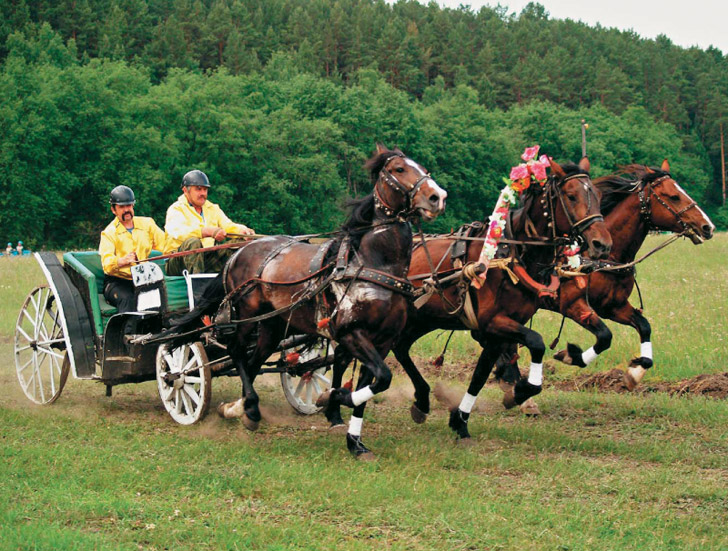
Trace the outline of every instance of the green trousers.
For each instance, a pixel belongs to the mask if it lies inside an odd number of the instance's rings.
[[[219,273],[223,268],[230,256],[238,249],[232,248],[212,251],[196,253],[185,256],[171,258],[167,260],[165,269],[168,276],[180,276],[186,269],[190,274],[207,273]],[[196,237],[192,237],[184,241],[175,252],[189,251],[203,247],[201,239]]]

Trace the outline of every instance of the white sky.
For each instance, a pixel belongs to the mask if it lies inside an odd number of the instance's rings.
[[[728,1],[723,0],[536,0],[547,10],[550,19],[570,19],[583,22],[591,26],[599,23],[604,27],[615,27],[621,30],[632,30],[644,38],[654,38],[659,34],[664,34],[676,45],[684,47],[697,46],[705,50],[711,45],[721,50],[724,55],[728,55]],[[440,6],[456,8],[461,4],[470,5],[474,12],[484,5],[494,7],[499,4],[508,8],[508,12],[518,14],[528,4],[528,0],[436,0]],[[424,4],[427,0],[418,0]]]

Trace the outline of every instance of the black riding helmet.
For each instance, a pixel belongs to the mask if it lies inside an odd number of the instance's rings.
[[[199,170],[192,170],[184,175],[182,185],[182,187],[197,186],[210,188],[210,184],[208,178],[205,173]]]
[[[112,205],[133,205],[135,202],[135,197],[133,191],[128,186],[120,185],[111,190],[109,202]]]

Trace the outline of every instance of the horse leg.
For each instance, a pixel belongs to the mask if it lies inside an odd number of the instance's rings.
[[[556,353],[554,358],[568,365],[574,365],[584,368],[611,346],[612,334],[606,325],[589,306],[584,298],[580,298],[570,305],[563,314],[568,317],[595,335],[597,342],[585,352],[576,344],[567,343],[567,348]]]
[[[351,354],[342,345],[337,345],[334,351],[334,357],[332,381],[332,388],[338,388],[342,386],[343,376],[352,358]],[[330,424],[329,430],[336,432],[340,431],[340,427],[347,428],[341,415],[340,406],[340,402],[334,401],[329,401],[328,405],[324,408],[324,413]]]
[[[647,369],[653,367],[653,362],[651,336],[651,327],[649,322],[640,311],[636,309],[628,302],[625,305],[613,311],[613,315],[610,319],[616,322],[634,327],[639,332],[641,347],[640,356],[632,359],[630,365],[624,377],[625,383],[630,391],[634,389],[641,381]]]
[[[468,423],[471,412],[478,394],[486,382],[496,360],[503,350],[503,345],[497,342],[493,339],[487,339],[482,343],[483,349],[480,355],[470,383],[467,391],[458,407],[451,409],[448,426],[456,433],[458,442],[463,444],[471,442],[471,436],[468,430]]]
[[[409,352],[413,344],[422,336],[428,332],[427,330],[419,330],[415,332],[408,332],[400,337],[393,348],[394,355],[399,362],[410,379],[414,387],[414,402],[410,409],[411,416],[414,422],[420,424],[425,422],[430,411],[430,387],[421,374],[411,358]]]
[[[517,344],[513,343],[506,346],[506,350],[501,354],[496,362],[496,366],[494,372],[495,379],[499,382],[499,386],[505,395],[513,393],[515,385],[522,379],[519,367],[517,361],[519,357],[517,351]],[[535,417],[541,414],[539,407],[533,398],[529,398],[518,407],[523,414],[529,417]]]
[[[365,445],[361,439],[361,432],[363,421],[363,416],[366,405],[366,401],[354,407],[350,420],[346,438],[348,451],[358,460],[373,460],[375,456]],[[371,384],[373,377],[372,373],[367,369],[362,369],[359,378],[357,385],[357,392]]]
[[[362,361],[362,373],[359,387],[355,392],[351,392],[347,389],[342,387],[336,388],[329,392],[321,395],[317,401],[318,406],[328,405],[331,401],[338,402],[348,407],[355,408],[363,404],[375,395],[384,391],[390,387],[392,375],[382,358],[380,353],[368,337],[367,333],[361,329],[356,329],[340,338],[339,344],[344,346],[352,356]],[[353,414],[350,423],[350,431],[353,424],[356,433],[357,423],[360,431],[362,419]],[[349,447],[350,434],[347,434],[347,447]],[[362,437],[358,434],[356,440],[360,443]],[[389,350],[387,346],[383,346],[382,350]],[[360,455],[355,452],[351,452],[356,456]],[[363,414],[363,409],[357,410]],[[374,383],[370,384],[373,378]],[[364,375],[368,371],[369,375]]]

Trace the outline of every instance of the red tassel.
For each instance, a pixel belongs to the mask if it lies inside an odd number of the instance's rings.
[[[203,315],[201,319],[202,323],[206,326],[208,326],[212,325],[212,321],[209,315]]]
[[[298,363],[300,356],[300,354],[296,352],[292,352],[286,355],[286,362],[290,365],[294,365]]]
[[[343,387],[351,392],[353,389],[353,378],[352,378],[344,384]]]
[[[322,329],[328,327],[330,322],[330,318],[323,318],[317,323],[317,327],[320,329]]]
[[[437,368],[438,368],[442,367],[444,360],[444,356],[445,355],[441,354],[433,361],[433,365]]]

